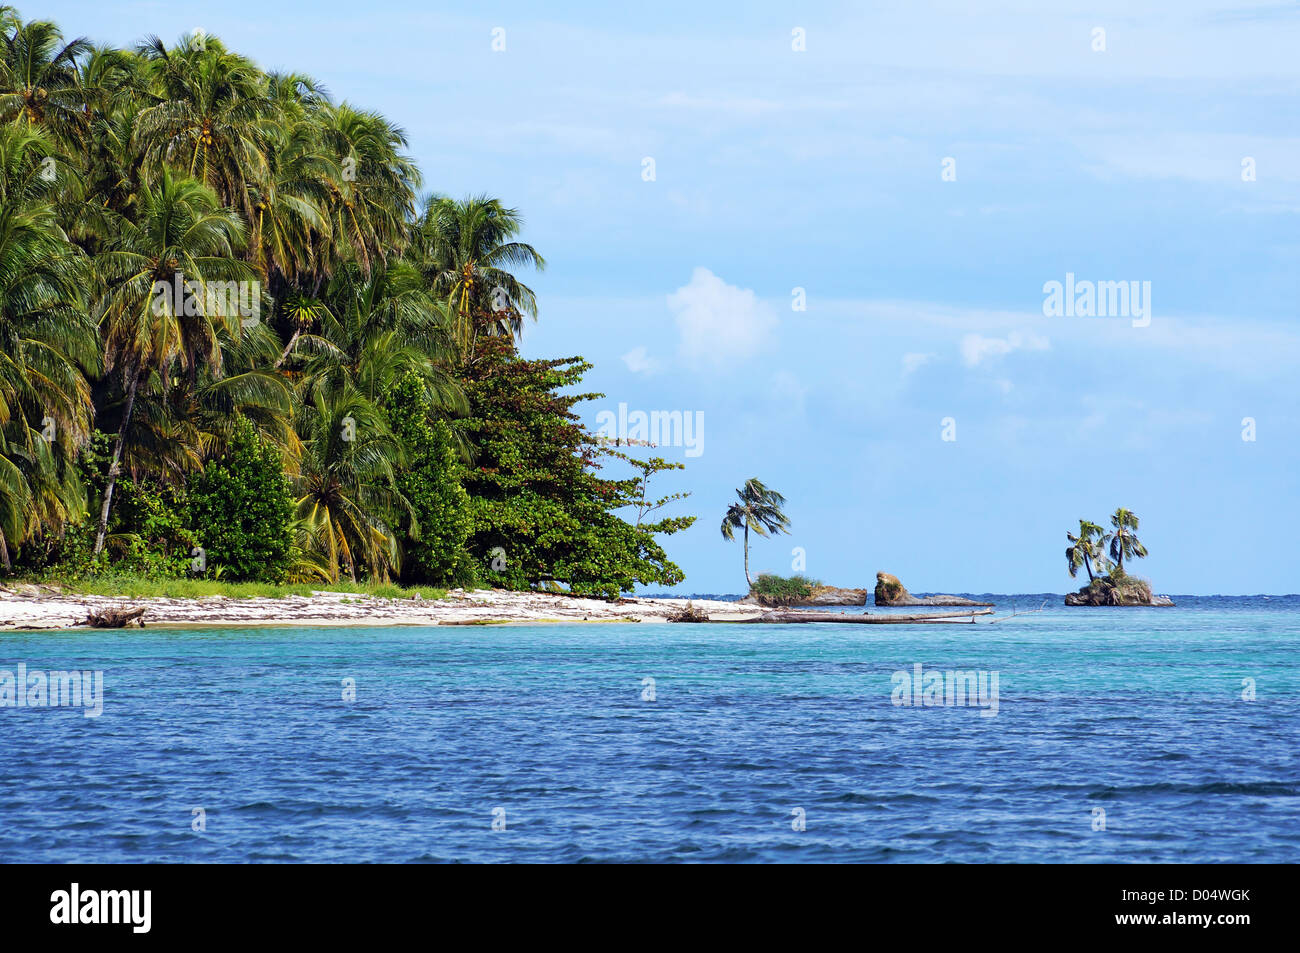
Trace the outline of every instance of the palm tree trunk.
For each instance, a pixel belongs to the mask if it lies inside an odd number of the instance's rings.
[[[744,532],[744,567],[747,583],[752,590],[753,584],[750,577],[748,557],[748,527],[746,524]]]
[[[2,528],[0,528],[0,562],[6,574],[12,573],[12,564],[5,534]]]
[[[106,532],[115,486],[120,473],[121,458],[130,421],[139,380],[140,371],[137,366],[132,372],[127,394],[127,399],[115,444],[100,514],[96,540],[93,552],[97,557],[104,548]]]
[[[280,357],[274,364],[274,369],[279,369],[293,349],[301,333],[300,329],[295,329],[290,340],[284,349]]]
[[[1090,583],[1094,581],[1094,575],[1091,566],[1090,559],[1086,554],[1084,557],[1086,571],[1087,571]]]

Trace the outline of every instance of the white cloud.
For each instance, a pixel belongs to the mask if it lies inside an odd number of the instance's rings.
[[[1011,331],[1005,338],[989,337],[974,333],[968,334],[963,337],[960,347],[963,362],[971,368],[989,358],[1004,356],[1017,350],[1041,351],[1050,349],[1050,342],[1047,338],[1032,332],[1022,333],[1018,331]]]
[[[904,375],[911,374],[922,366],[930,362],[935,359],[937,355],[925,352],[910,352],[904,354],[902,360]]]
[[[622,355],[622,360],[632,373],[641,373],[652,374],[657,372],[660,368],[659,362],[648,355],[647,348],[642,345]]]
[[[689,283],[667,297],[668,306],[675,315],[680,335],[680,353],[685,362],[695,365],[708,364],[721,366],[756,355],[766,342],[778,321],[771,306],[759,300],[752,291],[729,285],[705,267],[696,267]]]

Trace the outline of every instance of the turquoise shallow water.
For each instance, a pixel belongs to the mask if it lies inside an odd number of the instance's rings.
[[[0,858],[8,862],[269,861],[942,861],[1296,862],[1300,855],[1300,597],[1179,599],[1178,609],[1050,609],[990,626],[660,625],[223,630],[139,629],[108,632],[0,633],[0,669],[101,669],[105,711],[96,719],[67,708],[0,708]],[[998,715],[982,716],[978,707],[905,707],[892,704],[893,673],[929,669],[998,672]],[[206,832],[191,831],[194,807],[206,811]],[[346,678],[355,679],[356,701],[342,700]],[[1256,701],[1241,699],[1246,678],[1254,680]],[[654,701],[643,699],[645,678],[654,678]]]

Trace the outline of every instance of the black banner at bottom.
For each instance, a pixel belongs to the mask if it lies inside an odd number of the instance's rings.
[[[796,929],[812,937],[849,928],[856,937],[883,936],[905,924],[910,942],[951,944],[1021,937],[1123,937],[1228,943],[1294,932],[1293,868],[1278,866],[824,866],[712,869],[708,867],[622,867],[594,872],[589,868],[328,866],[12,866],[0,867],[0,917],[7,943],[18,940],[141,943],[232,939],[345,941],[453,925],[489,939],[598,936],[611,941],[624,930],[629,940],[681,941],[683,928],[693,934],[738,936]]]

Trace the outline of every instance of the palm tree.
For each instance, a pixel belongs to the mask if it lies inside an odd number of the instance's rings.
[[[252,208],[251,231],[248,257],[266,277],[272,293],[281,293],[286,286],[311,273],[317,265],[317,237],[331,234],[329,221],[322,212],[330,197],[328,182],[336,165],[322,152],[315,122],[300,119],[284,127],[278,126],[268,130],[265,137],[267,172],[265,178],[248,186]]]
[[[415,191],[420,183],[420,174],[414,162],[400,151],[408,145],[405,132],[377,113],[358,110],[345,103],[335,106],[327,103],[314,111],[320,153],[331,163],[323,175],[325,194],[320,209],[329,223],[328,231],[321,235],[317,259],[324,264],[323,275],[332,272],[335,262],[355,261],[365,273],[405,247],[409,223],[415,216]]]
[[[203,367],[195,379],[183,374],[154,375],[140,388],[127,441],[130,466],[164,479],[179,480],[225,452],[240,420],[247,421],[264,440],[280,449],[286,467],[292,469],[301,449],[293,424],[295,397],[289,381],[271,366],[278,349],[278,338],[263,324],[232,340],[228,334],[219,331],[222,354],[221,373],[216,375],[210,367]]]
[[[222,356],[217,330],[223,323],[230,334],[239,333],[240,317],[219,307],[182,308],[172,295],[158,292],[185,283],[197,289],[199,302],[206,301],[209,281],[252,281],[253,270],[233,257],[246,234],[239,216],[218,206],[216,196],[199,181],[175,177],[165,168],[157,187],[141,189],[136,221],[122,220],[106,251],[95,262],[106,288],[98,309],[105,343],[105,370],[118,373],[124,400],[100,514],[94,553],[102,552],[112,500],[140,383],[148,374],[169,374],[175,366],[195,381],[201,364],[220,374]]]
[[[748,561],[748,539],[751,528],[757,535],[767,537],[771,532],[788,533],[789,520],[780,508],[786,501],[781,494],[767,488],[757,478],[749,478],[741,489],[736,490],[739,502],[731,504],[724,516],[721,526],[721,534],[726,541],[734,541],[734,530],[744,527],[744,566],[747,583],[752,587]]]
[[[84,504],[82,486],[72,477],[74,457],[89,438],[91,405],[87,374],[98,371],[99,355],[93,322],[88,319],[85,292],[88,272],[85,259],[70,242],[57,223],[53,200],[57,185],[42,173],[44,158],[50,152],[40,133],[11,124],[0,128],[0,565],[10,568],[9,545],[46,529],[58,527],[77,515]]]
[[[319,392],[298,418],[303,450],[298,473],[293,479],[297,499],[296,510],[301,549],[322,559],[335,582],[345,567],[352,581],[356,581],[358,564],[367,568],[372,578],[384,579],[398,561],[398,541],[390,528],[400,514],[410,515],[410,504],[394,487],[394,477],[403,462],[401,446],[392,436],[383,412],[348,386],[328,395]]]
[[[444,307],[428,293],[418,272],[405,262],[395,262],[364,275],[357,264],[347,265],[329,284],[324,298],[332,304],[307,313],[319,319],[319,328],[313,333],[296,331],[291,354],[308,357],[301,384],[305,402],[321,389],[331,392],[346,384],[374,403],[399,380],[412,373],[424,386],[426,398],[436,407],[464,412],[468,410],[461,390],[446,370],[455,352]]]
[[[82,64],[82,87],[88,90],[98,84],[95,94],[88,97],[89,132],[82,155],[84,185],[81,196],[68,195],[64,212],[70,237],[89,253],[97,253],[106,238],[116,230],[116,216],[130,215],[147,172],[145,157],[139,149],[138,125],[144,101],[142,69],[139,60],[120,51],[94,51]]]
[[[1101,541],[1104,535],[1103,527],[1081,518],[1078,536],[1067,532],[1067,540],[1072,544],[1066,551],[1066,556],[1069,566],[1070,577],[1076,577],[1079,569],[1084,568],[1087,572],[1090,583],[1094,580],[1093,564],[1104,560],[1103,547]]]
[[[267,78],[249,59],[230,53],[216,37],[185,37],[171,50],[155,35],[139,46],[157,103],[141,112],[136,131],[138,148],[155,168],[164,163],[207,184],[225,206],[238,208],[250,222],[254,217],[249,185],[266,179],[266,161],[262,121],[274,113]]]
[[[415,223],[416,261],[432,282],[435,292],[445,297],[457,320],[457,333],[465,353],[479,332],[517,337],[521,331],[524,314],[536,319],[537,307],[534,293],[508,270],[522,266],[542,271],[546,262],[531,245],[513,240],[522,230],[523,221],[517,210],[505,207],[499,200],[480,195],[460,201],[436,194],[427,200],[422,217]]]
[[[45,21],[15,22],[13,8],[3,7],[0,11],[0,19],[4,20],[3,46],[0,50],[0,120],[12,120],[48,131],[52,138],[66,149],[78,148],[87,130],[84,94],[79,82],[77,59],[92,49],[90,42],[79,38],[63,44],[61,32],[56,24]]]
[[[1141,558],[1147,556],[1147,551],[1135,534],[1139,527],[1139,519],[1132,511],[1119,507],[1111,517],[1111,525],[1115,529],[1104,538],[1108,541],[1111,558],[1116,561],[1117,569],[1121,575],[1124,571],[1124,558]]]

